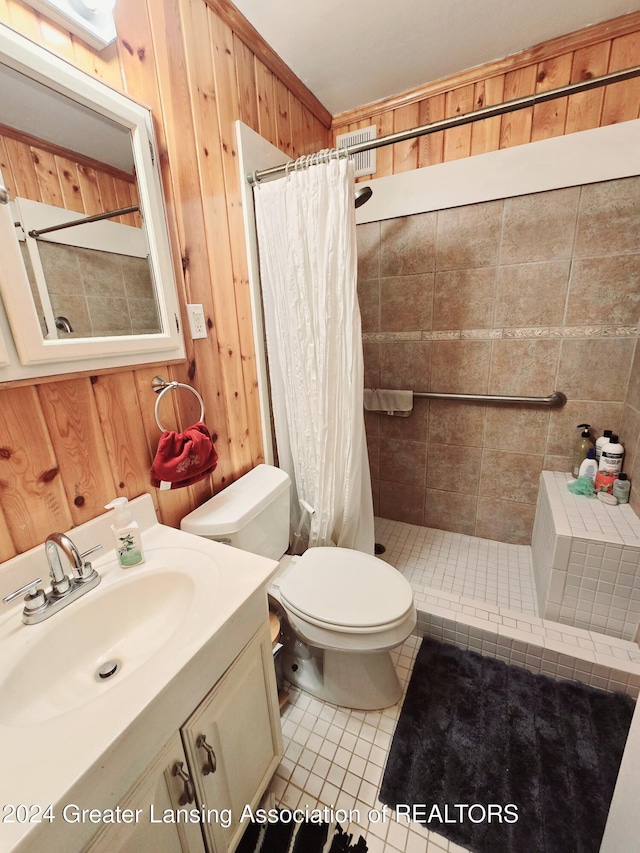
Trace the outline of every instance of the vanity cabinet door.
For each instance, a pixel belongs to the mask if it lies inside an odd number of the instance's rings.
[[[95,835],[84,849],[83,853],[206,853],[200,824],[196,819],[192,822],[181,817],[190,809],[199,809],[195,794],[177,771],[188,776],[189,772],[180,736],[176,733],[136,782],[118,805],[123,815],[126,808],[136,817],[135,822],[106,825]],[[170,822],[164,822],[162,817],[167,817]]]
[[[198,802],[215,811],[226,818],[203,822],[203,833],[210,853],[232,853],[250,821],[241,822],[244,807],[256,808],[276,769],[283,752],[280,718],[270,636],[266,625],[254,637],[190,718],[181,730],[186,754],[192,771]]]

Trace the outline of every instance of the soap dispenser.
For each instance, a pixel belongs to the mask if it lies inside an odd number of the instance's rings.
[[[123,568],[129,568],[141,564],[144,560],[140,531],[138,523],[132,517],[126,497],[117,497],[104,507],[107,509],[114,509],[114,521],[111,527],[116,543],[116,551],[119,564]]]
[[[593,441],[591,437],[589,424],[580,424],[577,428],[582,430],[580,436],[575,445],[573,456],[571,474],[576,479],[579,475],[580,465],[587,456],[589,448],[593,448],[595,450]]]

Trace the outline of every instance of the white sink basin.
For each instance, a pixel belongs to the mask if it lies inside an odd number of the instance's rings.
[[[152,555],[136,570],[121,571],[115,563],[107,567],[100,585],[38,625],[17,626],[7,643],[0,644],[0,726],[28,726],[61,716],[90,702],[98,700],[144,666],[153,668],[161,680],[165,678],[163,662],[169,644],[179,644],[198,603],[198,594],[212,596],[218,584],[220,570],[212,559],[196,552],[190,555],[179,549],[163,549],[161,553]],[[185,557],[199,557],[188,565]]]
[[[180,642],[179,632],[192,604],[196,588],[193,578],[178,567],[159,567],[152,572],[124,579],[115,584],[99,586],[38,626],[25,627],[24,632],[38,630],[38,635],[18,659],[11,661],[0,652],[0,724],[26,726],[59,716],[86,703],[100,698],[104,693],[130,676],[142,665],[151,661],[169,643]]]

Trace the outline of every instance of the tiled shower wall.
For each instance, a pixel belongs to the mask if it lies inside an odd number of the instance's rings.
[[[544,396],[557,389],[567,394],[568,404],[560,410],[416,399],[412,415],[406,419],[368,413],[366,419],[376,514],[386,518],[518,544],[530,543],[541,470],[569,471],[577,423],[590,422],[598,435],[607,427],[618,432],[627,449],[625,468],[633,479],[640,424],[640,365],[634,358],[640,308],[640,178],[634,177],[426,213],[358,226],[358,285],[362,315],[366,387],[465,393]],[[640,507],[632,487],[633,507]]]

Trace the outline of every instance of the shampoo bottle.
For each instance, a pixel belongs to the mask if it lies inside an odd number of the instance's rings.
[[[595,485],[596,491],[605,491],[612,495],[613,489],[613,485],[621,470],[624,454],[624,448],[618,441],[618,436],[613,433],[610,437],[609,442],[602,447],[598,468],[595,480]]]
[[[581,463],[587,456],[588,450],[594,446],[590,433],[590,424],[581,424],[577,427],[582,430],[579,438],[575,445],[573,457],[571,473],[574,478],[578,477]]]
[[[612,434],[612,430],[604,430],[603,435],[598,438],[595,443],[595,458],[598,463],[601,455],[602,448],[605,444],[609,443],[610,438]]]
[[[144,563],[144,557],[138,523],[132,517],[126,497],[118,497],[105,506],[106,509],[114,509],[114,522],[111,526],[116,543],[116,552],[119,563],[122,568],[129,568]]]

